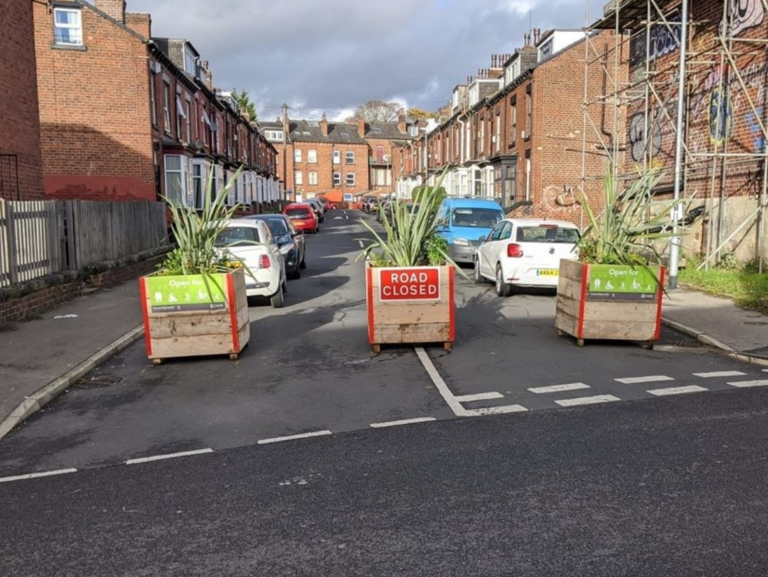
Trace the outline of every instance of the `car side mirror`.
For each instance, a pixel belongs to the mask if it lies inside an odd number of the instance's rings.
[[[447,226],[443,224],[438,224],[436,228],[436,231],[439,232],[444,232],[447,230]]]

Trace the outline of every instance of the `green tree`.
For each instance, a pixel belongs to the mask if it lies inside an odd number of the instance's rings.
[[[254,104],[250,99],[250,97],[247,91],[243,89],[238,93],[237,89],[232,89],[232,95],[236,102],[237,103],[238,111],[247,113],[250,117],[251,122],[257,119],[256,109]]]

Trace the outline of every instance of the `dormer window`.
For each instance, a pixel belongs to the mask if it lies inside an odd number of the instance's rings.
[[[53,9],[54,23],[54,45],[65,47],[79,47],[83,46],[82,14],[80,8],[70,8],[56,7]]]
[[[185,48],[185,72],[192,76],[197,76],[197,57],[187,45]]]

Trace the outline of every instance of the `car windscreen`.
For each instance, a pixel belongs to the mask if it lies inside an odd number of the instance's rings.
[[[503,213],[500,209],[484,208],[459,207],[454,209],[452,213],[452,221],[454,226],[459,227],[491,228],[503,218]]]
[[[304,218],[309,216],[309,209],[305,208],[288,208],[286,211],[286,215],[290,217],[294,217]]]
[[[516,242],[533,242],[564,243],[573,244],[579,241],[580,235],[578,229],[567,227],[560,227],[556,225],[548,225],[519,226],[517,230],[516,237]]]
[[[258,243],[262,242],[258,229],[254,227],[238,226],[232,226],[226,228],[217,235],[215,245],[220,247],[238,244],[244,245],[250,243],[256,242]]]
[[[284,219],[278,218],[270,218],[265,220],[273,236],[281,236],[289,234],[288,227]]]

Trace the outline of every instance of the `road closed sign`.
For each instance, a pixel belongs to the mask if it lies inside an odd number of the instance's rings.
[[[436,267],[420,267],[418,268],[385,268],[379,269],[380,278],[379,289],[379,300],[384,301],[440,301],[440,269]]]

